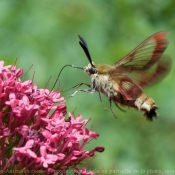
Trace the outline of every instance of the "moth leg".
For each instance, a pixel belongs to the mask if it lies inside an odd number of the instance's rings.
[[[127,112],[121,108],[116,102],[115,104],[119,110],[123,111],[121,112]]]
[[[100,92],[98,91],[99,96],[101,104],[103,108],[103,109],[107,111],[107,110],[103,103]]]
[[[74,96],[79,92],[83,92],[91,94],[95,92],[95,89],[82,89],[78,90],[71,94],[67,99]]]
[[[112,106],[112,100],[110,99],[109,98],[111,112],[112,112],[113,116],[117,119],[117,117],[114,112]]]
[[[89,87],[90,88],[92,86],[86,83],[80,83],[70,88],[65,90],[61,90],[61,92],[69,91],[69,90],[80,87],[80,86],[85,85]]]

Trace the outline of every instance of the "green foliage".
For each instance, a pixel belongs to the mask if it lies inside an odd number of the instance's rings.
[[[113,0],[109,1],[101,0],[94,1],[64,0],[37,1],[33,0],[12,0],[14,1],[0,0],[0,9],[1,13],[0,18],[0,57],[7,64],[13,64],[18,57],[17,67],[23,67],[26,72],[33,63],[33,67],[26,76],[31,79],[35,70],[34,82],[38,83],[40,87],[44,87],[51,75],[53,77],[49,83],[49,87],[51,88],[61,68],[67,64],[73,64],[77,66],[83,67],[87,65],[88,61],[78,43],[78,34],[84,37],[87,42],[94,62],[112,64],[124,56],[145,39],[151,35],[159,31],[169,31],[169,46],[165,53],[174,58],[175,24],[174,9],[175,1],[171,0],[154,0],[150,1],[142,0]],[[116,115],[119,116],[117,120],[113,117],[109,109],[108,99],[102,98],[104,103],[108,110],[106,113],[100,103],[98,94],[91,95],[80,93],[67,101],[68,110],[72,111],[77,107],[75,113],[81,113],[84,118],[91,118],[91,123],[96,131],[101,135],[99,140],[94,144],[106,146],[105,152],[97,156],[89,166],[92,169],[108,169],[121,170],[128,169],[132,170],[136,169],[140,172],[141,170],[161,170],[174,169],[175,155],[175,114],[174,101],[175,95],[174,90],[175,86],[174,77],[175,70],[173,66],[169,75],[161,82],[144,90],[148,95],[154,98],[158,107],[160,107],[158,120],[150,123],[143,117],[141,112],[126,108],[126,112],[124,113],[115,108]],[[78,83],[83,82],[90,83],[90,78],[85,75],[82,71],[70,68],[66,68],[63,72],[60,79],[61,85],[61,89],[67,89]],[[74,90],[62,94],[67,97]]]

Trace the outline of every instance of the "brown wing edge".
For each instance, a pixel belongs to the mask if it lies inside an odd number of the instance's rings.
[[[138,84],[139,85],[143,88],[150,85],[151,83],[152,85],[158,83],[160,81],[170,73],[172,66],[172,61],[171,57],[167,55],[163,55],[161,59],[158,61],[157,66],[154,73],[152,75],[148,80],[147,78],[145,82],[145,79],[141,79],[140,83],[139,81]]]

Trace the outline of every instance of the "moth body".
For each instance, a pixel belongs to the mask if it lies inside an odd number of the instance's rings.
[[[169,57],[165,57],[162,55],[168,45],[168,42],[166,38],[167,32],[159,32],[149,37],[141,43],[133,50],[128,54],[116,62],[112,65],[104,64],[95,64],[93,63],[85,40],[80,36],[79,37],[80,41],[78,42],[84,51],[90,63],[84,68],[84,72],[91,77],[91,86],[85,83],[81,83],[73,87],[79,87],[84,84],[91,88],[87,89],[81,89],[74,92],[71,97],[77,93],[81,91],[82,92],[93,93],[97,91],[104,94],[110,101],[110,107],[113,115],[115,115],[112,109],[111,104],[112,100],[118,107],[118,103],[124,106],[132,107],[136,109],[144,111],[144,114],[148,120],[152,121],[157,115],[157,107],[155,104],[154,100],[143,93],[143,88],[149,85],[154,82],[158,79],[163,76],[170,70],[171,66],[171,61]],[[101,95],[100,98],[101,101]]]
[[[110,72],[115,68],[107,64],[105,68],[105,64],[100,65],[96,65],[93,63],[96,67],[97,69],[96,73],[92,74],[91,73],[91,68],[90,64],[84,68],[84,72],[91,77],[91,89],[103,93],[108,99],[112,100],[115,104],[119,103],[123,106],[125,106],[132,107],[145,112],[144,115],[148,118],[146,119],[152,120],[153,116],[157,116],[157,112],[156,111],[157,107],[155,104],[154,100],[143,93],[141,87],[139,87],[140,93],[135,99],[125,100],[125,99],[120,92],[120,84],[118,84],[118,81],[114,81],[111,79]],[[101,73],[98,73],[98,69],[103,67],[104,69],[105,70],[100,70]],[[130,83],[131,87],[128,86],[128,92],[130,88],[132,88],[132,83]]]

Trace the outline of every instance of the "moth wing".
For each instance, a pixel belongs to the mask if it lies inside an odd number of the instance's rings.
[[[142,88],[158,81],[164,76],[168,74],[171,69],[172,63],[172,61],[170,57],[166,56],[167,57],[163,57],[158,63],[151,67],[146,71],[141,70],[133,71],[132,73],[128,74],[117,71],[114,71],[118,69],[112,69],[114,70],[109,72],[111,79],[117,86],[114,86],[115,89],[119,91],[125,100],[133,100],[137,99],[139,95],[143,92],[142,89]]]
[[[154,83],[156,83],[162,79],[164,77],[170,72],[172,66],[172,62],[171,58],[167,56],[163,56],[158,62],[145,71],[134,71],[131,73],[130,74],[126,73],[126,75],[127,75],[132,79],[140,86],[142,87],[142,88]]]
[[[111,71],[116,73],[117,74],[121,74],[126,77],[130,79],[134,80],[134,83],[141,87],[144,87],[154,82],[162,77],[167,74],[171,67],[171,61],[169,57],[162,56],[162,54],[166,48],[168,44],[168,42],[166,38],[167,33],[165,32],[160,32],[151,36],[145,40],[132,51],[127,55],[113,65],[114,67],[115,68]]]
[[[111,77],[110,75],[112,82],[113,80],[113,86],[114,84],[113,88],[119,92],[122,96],[124,99],[125,100],[136,100],[142,93],[142,88],[131,79],[130,78],[126,76],[120,75],[111,74]]]
[[[159,60],[162,55],[168,44],[168,42],[166,38],[167,33],[165,32],[160,32],[151,36],[145,40],[140,44],[132,51],[120,60],[115,63],[114,63],[113,67],[114,66],[118,69],[122,68],[123,69],[128,72],[131,72],[135,70],[146,70],[155,63]]]

